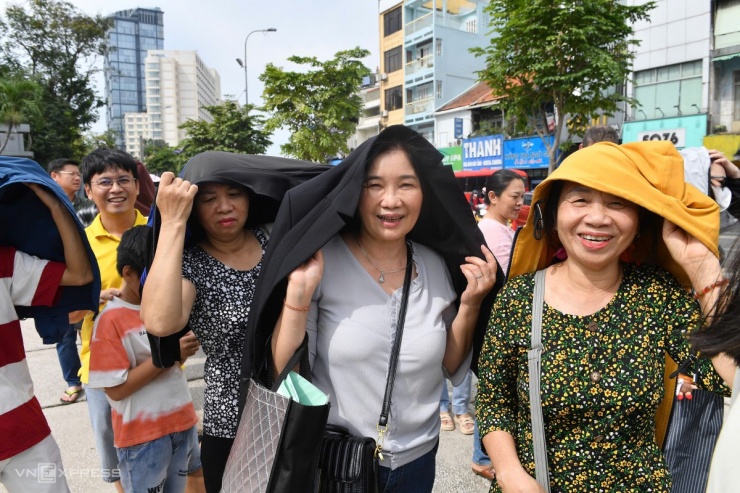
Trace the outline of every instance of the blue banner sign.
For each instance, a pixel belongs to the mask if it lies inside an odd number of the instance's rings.
[[[503,168],[503,162],[504,140],[503,135],[492,135],[462,140],[463,158],[462,157],[463,170],[498,169]]]
[[[528,169],[529,168],[547,168],[550,162],[546,146],[542,139],[538,136],[532,137],[507,140],[504,143],[504,163],[506,168]],[[551,146],[553,141],[553,136],[548,137]]]
[[[463,135],[463,119],[461,118],[454,118],[454,138],[457,139],[462,139]]]

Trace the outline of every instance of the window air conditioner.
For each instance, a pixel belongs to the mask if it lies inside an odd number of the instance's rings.
[[[380,80],[384,81],[388,79],[388,77],[387,73],[381,73],[380,76]]]
[[[387,110],[383,110],[381,113],[381,117],[383,118],[387,118],[389,113]]]

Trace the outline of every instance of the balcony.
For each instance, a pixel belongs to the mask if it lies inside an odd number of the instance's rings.
[[[434,65],[434,55],[428,55],[413,61],[406,64],[405,69],[405,74],[407,77],[415,74],[419,72],[425,72],[433,69]]]
[[[428,98],[414,101],[406,105],[406,115],[415,115],[425,113],[431,113],[434,109],[433,105],[434,101],[433,96]]]

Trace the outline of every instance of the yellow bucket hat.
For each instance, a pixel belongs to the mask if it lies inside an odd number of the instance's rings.
[[[714,200],[684,181],[684,160],[671,143],[659,141],[649,141],[619,145],[603,142],[578,150],[566,159],[557,170],[535,188],[531,209],[526,224],[518,235],[514,247],[509,276],[513,277],[545,268],[551,264],[555,251],[547,245],[544,234],[535,234],[536,227],[541,228],[541,221],[537,225],[538,207],[543,214],[553,183],[558,180],[573,182],[626,199],[672,222],[700,241],[718,257],[719,209]],[[681,267],[672,259],[662,238],[662,223],[652,231],[644,232],[635,240],[631,258],[638,262],[650,259],[673,274],[683,286],[690,286],[688,277]]]

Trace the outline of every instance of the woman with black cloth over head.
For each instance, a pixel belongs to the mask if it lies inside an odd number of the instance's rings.
[[[256,331],[255,349],[270,336],[255,329],[277,324],[271,342],[275,372],[282,369],[307,334],[313,383],[331,397],[329,423],[346,427],[353,435],[378,437],[376,428],[384,396],[390,351],[394,336],[405,271],[410,264],[412,271],[407,310],[378,477],[381,492],[432,492],[435,473],[435,458],[440,427],[438,401],[445,373],[456,383],[463,379],[470,364],[475,328],[488,314],[498,268],[484,242],[451,170],[441,164],[441,155],[419,134],[403,126],[392,126],[360,147],[335,169],[290,191],[284,200],[273,231],[275,243],[266,254],[268,269],[260,281],[249,326]]]
[[[197,337],[207,357],[204,370],[205,387],[202,450],[201,454],[206,488],[209,493],[220,491],[223,472],[237,429],[240,362],[255,283],[263,266],[263,255],[268,240],[269,224],[274,218],[283,195],[291,187],[323,172],[328,166],[277,157],[244,155],[213,151],[199,154],[188,162],[180,178],[165,172],[160,181],[155,213],[161,217],[156,253],[143,290],[141,316],[148,331],[158,337],[175,334],[188,325]]]

